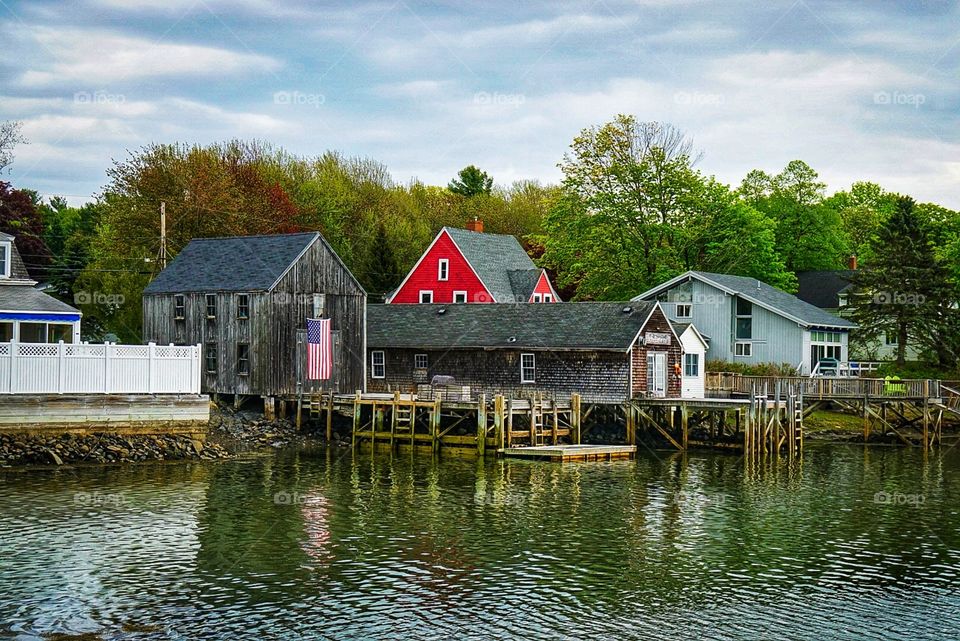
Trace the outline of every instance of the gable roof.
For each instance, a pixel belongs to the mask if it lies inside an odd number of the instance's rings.
[[[193,239],[145,289],[143,294],[230,291],[269,291],[296,261],[313,243],[322,238],[318,231],[291,234]]]
[[[839,307],[839,295],[852,286],[851,277],[855,273],[851,270],[830,270],[828,271],[812,271],[800,272],[796,274],[799,284],[797,297],[806,302],[822,309],[835,309]]]
[[[22,285],[27,284],[32,285],[37,283],[32,279],[28,271],[17,247],[15,243],[15,236],[0,231],[0,242],[9,242],[11,247],[10,264],[10,275],[8,279],[0,279],[0,284],[11,284]]]
[[[688,271],[637,296],[634,300],[648,299],[677,284],[692,278],[713,286],[729,294],[738,296],[772,312],[808,327],[855,328],[856,324],[843,318],[833,315],[790,294],[754,278],[724,274],[695,271]]]
[[[41,291],[29,286],[7,286],[0,288],[0,311],[9,312],[43,312],[61,314],[80,314],[79,310]]]
[[[441,229],[447,233],[470,264],[496,301],[501,302],[526,302],[532,293],[540,272],[516,238],[512,235],[484,233],[449,227]],[[523,294],[530,280],[528,295],[523,299]]]
[[[658,305],[654,302],[578,302],[555,304],[470,304],[368,305],[367,310],[367,348],[446,349],[553,349],[627,351]]]
[[[710,338],[700,332],[696,326],[689,322],[680,322],[670,321],[670,322],[675,334],[679,337],[683,335],[688,329],[692,329],[694,333],[705,347],[709,347]]]

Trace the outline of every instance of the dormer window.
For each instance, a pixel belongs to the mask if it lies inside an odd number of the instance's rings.
[[[439,259],[438,264],[438,281],[447,281],[449,273],[449,259]]]
[[[10,278],[11,254],[11,244],[8,242],[0,243],[0,277],[6,278]]]

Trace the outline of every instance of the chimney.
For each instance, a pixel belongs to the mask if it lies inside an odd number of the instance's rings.
[[[483,233],[484,229],[484,225],[482,220],[475,216],[474,219],[468,222],[466,228],[470,231]]]
[[[848,269],[851,270],[857,270],[857,259],[856,255],[851,255],[848,259]]]

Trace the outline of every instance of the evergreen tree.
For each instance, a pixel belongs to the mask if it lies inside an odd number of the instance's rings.
[[[469,165],[460,171],[457,177],[449,183],[448,188],[451,192],[462,195],[467,198],[483,194],[488,195],[492,192],[493,179],[485,172],[473,165]]]
[[[372,245],[369,264],[369,272],[366,279],[369,285],[371,295],[387,294],[394,290],[402,281],[404,274],[399,265],[391,240],[388,236],[385,224],[381,221],[378,226],[377,235]]]
[[[854,273],[852,280],[854,291],[851,301],[853,321],[859,325],[860,340],[875,340],[888,334],[897,338],[897,364],[904,365],[907,342],[929,348],[941,366],[952,367],[957,361],[956,339],[948,338],[956,323],[955,297],[949,279],[949,273],[937,259],[930,239],[929,230],[924,224],[911,198],[902,196],[897,199],[895,209],[881,225],[871,244],[873,260],[869,266]]]

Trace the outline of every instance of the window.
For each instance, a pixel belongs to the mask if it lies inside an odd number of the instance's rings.
[[[208,373],[217,373],[217,344],[212,342],[206,344],[205,353],[205,368]]]
[[[10,342],[13,338],[14,325],[13,322],[0,322],[0,342]]]
[[[533,296],[533,301],[534,303],[538,303],[542,302],[542,297],[540,293],[534,293]]]
[[[174,320],[183,320],[185,317],[185,295],[179,294],[174,296]]]
[[[433,302],[433,291],[429,290],[421,290],[419,295],[420,297],[420,303],[424,303],[428,304]]]
[[[684,376],[691,377],[695,377],[699,376],[699,354],[684,354]]]
[[[675,314],[678,319],[682,318],[687,319],[692,318],[692,305],[688,303],[677,303],[675,308],[676,310]]]
[[[249,319],[250,312],[249,295],[247,294],[237,294],[237,319]]]
[[[217,300],[217,296],[214,294],[208,294],[205,296],[206,310],[206,314],[207,318],[212,319],[216,319]]]
[[[896,331],[890,330],[885,333],[885,345],[898,345],[899,341],[898,335]]]
[[[54,343],[62,341],[65,343],[73,343],[73,327],[71,324],[59,323],[52,323],[48,325],[48,338],[49,342]]]
[[[521,383],[534,383],[536,378],[535,354],[526,353],[521,355]]]
[[[752,304],[748,301],[741,298],[737,298],[736,303],[736,339],[752,339]]]
[[[10,276],[10,266],[11,262],[10,257],[10,249],[11,247],[10,243],[0,243],[0,277],[6,278]]]
[[[385,353],[382,351],[373,351],[371,354],[371,377],[375,379],[381,379],[385,378]]]
[[[553,301],[553,299],[552,294],[544,294],[543,297],[543,302],[548,303],[554,302]]]
[[[249,350],[249,345],[245,343],[237,343],[237,371],[238,375],[249,375],[250,371]]]
[[[752,357],[752,343],[746,342],[736,342],[735,345],[735,356],[744,357]]]
[[[417,369],[428,369],[428,354],[415,354],[414,361],[414,367]]]
[[[41,323],[21,322],[19,327],[20,333],[19,341],[25,343],[47,343],[47,327],[46,323]]]
[[[325,294],[321,293],[315,293],[312,298],[313,312],[313,318],[323,318],[326,312],[325,305]]]
[[[467,303],[467,291],[453,291],[453,303]]]
[[[439,259],[438,264],[438,281],[447,281],[449,274],[449,259]]]

